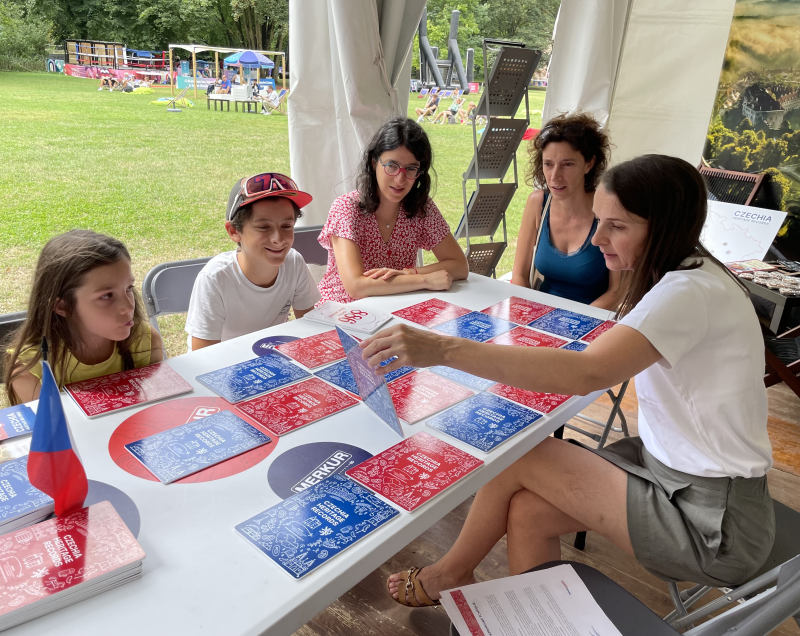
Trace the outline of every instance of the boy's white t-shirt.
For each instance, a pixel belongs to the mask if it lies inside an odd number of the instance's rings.
[[[667,466],[688,474],[707,477],[761,477],[772,467],[772,452],[767,430],[767,397],[763,377],[765,363],[763,338],[754,309],[744,290],[718,264],[706,259],[698,269],[668,272],[619,323],[638,330],[662,354],[662,359],[636,376],[635,381],[639,407],[638,430],[644,445],[651,454]]]
[[[279,270],[276,281],[270,288],[262,288],[252,283],[244,274],[236,258],[237,250],[220,254],[209,261],[196,278],[191,297],[185,330],[189,335],[189,347],[191,351],[191,337],[209,340],[227,340],[285,322],[292,307],[303,310],[312,308],[321,296],[301,255],[291,248]]]

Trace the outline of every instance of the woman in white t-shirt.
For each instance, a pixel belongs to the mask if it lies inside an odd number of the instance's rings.
[[[764,349],[758,322],[745,290],[700,244],[699,238],[706,216],[706,189],[698,171],[682,159],[650,154],[618,165],[605,174],[593,203],[599,226],[591,242],[600,247],[610,271],[632,271],[632,283],[619,309],[620,323],[599,337],[584,352],[484,344],[400,326],[387,329],[361,344],[373,367],[395,355],[396,360],[377,371],[383,374],[405,365],[417,367],[444,365],[519,388],[541,392],[584,395],[634,377],[639,401],[639,437],[625,439],[596,452],[549,437],[477,492],[462,531],[451,550],[436,564],[390,576],[389,591],[403,605],[435,604],[442,590],[473,582],[473,570],[503,536],[507,535],[510,574],[518,574],[542,563],[560,559],[560,535],[594,529],[659,575],[720,587],[745,582],[765,562],[775,537],[774,513],[765,475],[773,463],[767,429],[767,400],[763,381]]]

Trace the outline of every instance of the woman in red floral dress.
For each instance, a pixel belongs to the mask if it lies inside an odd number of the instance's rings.
[[[448,290],[454,280],[466,279],[468,272],[467,260],[436,205],[429,196],[432,166],[432,150],[427,136],[421,126],[403,116],[390,120],[379,129],[365,150],[357,182],[358,189],[335,199],[319,238],[319,243],[329,251],[327,270],[319,285],[322,301],[330,300],[345,303],[364,297],[394,294],[418,290]],[[432,250],[438,262],[422,267],[416,267],[417,249]]]

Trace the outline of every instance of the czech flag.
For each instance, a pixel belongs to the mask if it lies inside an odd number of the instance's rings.
[[[42,361],[42,381],[27,467],[30,483],[55,500],[55,514],[60,517],[82,508],[88,492],[88,482],[84,469],[76,452],[65,416],[57,386],[48,362]]]

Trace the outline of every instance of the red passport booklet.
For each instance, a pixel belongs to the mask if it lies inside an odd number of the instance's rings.
[[[533,409],[541,413],[547,414],[554,410],[573,396],[567,395],[533,392],[502,384],[495,384],[487,389],[487,391]]]
[[[513,322],[521,325],[525,325],[553,310],[553,307],[534,302],[520,297],[513,296],[496,304],[486,308],[480,312],[486,314]]]
[[[345,358],[345,353],[336,331],[330,331],[276,346],[275,349],[310,369],[326,364],[340,360]]]
[[[348,476],[409,512],[420,506],[483,464],[482,460],[458,449],[443,441],[424,432],[419,432],[345,472]]]
[[[441,376],[426,370],[421,370],[401,377],[388,384],[389,391],[399,417],[408,423],[413,424],[455,404],[473,395],[474,392]]]
[[[588,343],[592,342],[605,332],[609,330],[617,324],[615,321],[605,321],[600,325],[590,332],[581,338],[581,341]]]
[[[239,404],[235,408],[276,434],[280,436],[360,403],[361,401],[317,378],[312,378]]]
[[[493,338],[487,342],[491,344],[511,345],[516,346],[541,347],[559,348],[567,343],[568,341],[549,334],[542,333],[529,328],[520,326],[510,331]]]
[[[471,311],[462,307],[434,298],[405,308],[392,313],[394,315],[429,328],[431,328],[465,314],[471,313]]]
[[[65,389],[81,409],[88,419],[124,409],[141,405],[193,391],[193,387],[165,362],[65,385]]]

